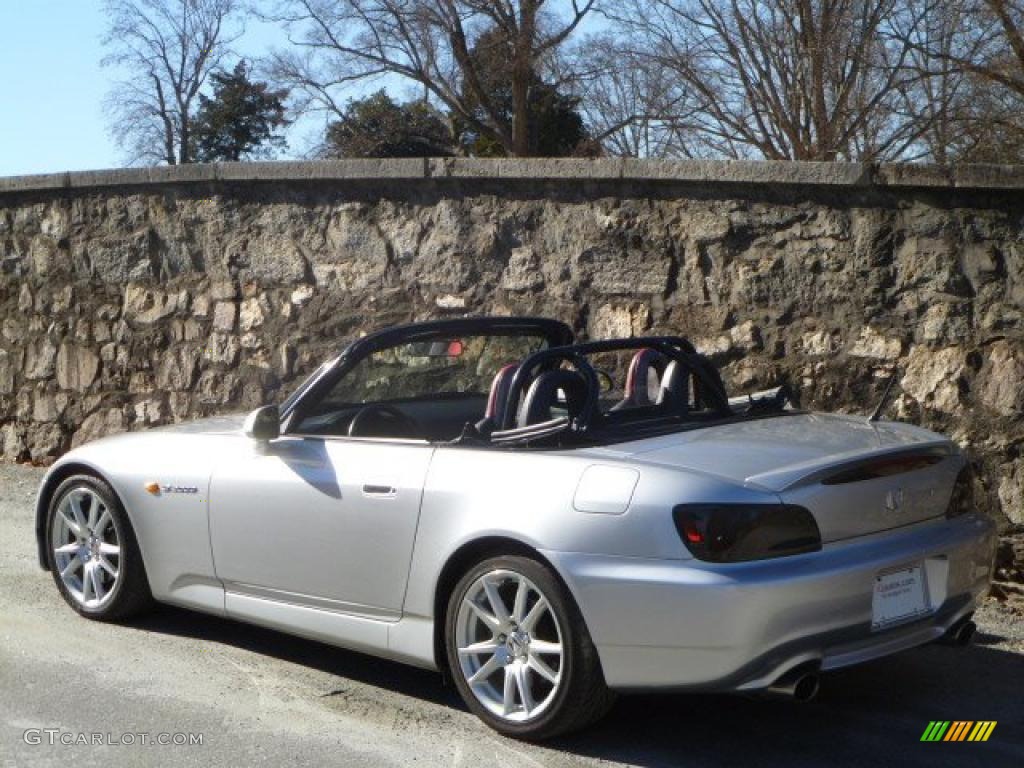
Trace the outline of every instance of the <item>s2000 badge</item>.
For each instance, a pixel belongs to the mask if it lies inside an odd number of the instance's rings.
[[[175,493],[180,494],[197,494],[199,489],[193,486],[163,485],[154,481],[150,481],[144,485],[144,489],[152,495],[169,494]]]

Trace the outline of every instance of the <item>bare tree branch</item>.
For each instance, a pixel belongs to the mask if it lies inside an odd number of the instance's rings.
[[[901,32],[927,16],[938,0],[626,0],[617,12],[605,11],[625,32],[632,59],[638,66],[663,68],[673,74],[691,98],[672,103],[688,107],[685,115],[660,114],[662,123],[681,122],[691,127],[691,147],[704,154],[740,157],[752,155],[782,160],[880,159],[893,156],[921,136],[921,122],[903,108],[909,86],[924,76],[908,64],[912,47]]]
[[[131,162],[182,164],[191,162],[190,132],[193,109],[198,95],[211,71],[220,68],[238,34],[225,34],[225,25],[232,21],[238,10],[238,0],[106,0],[105,9],[110,21],[103,42],[109,51],[102,64],[127,69],[130,78],[117,84],[107,98],[111,114],[111,131],[115,139],[128,153]]]
[[[280,23],[287,31],[294,51],[274,53],[271,64],[272,75],[282,85],[304,96],[302,107],[342,114],[344,107],[338,93],[347,83],[389,75],[419,86],[434,103],[447,109],[456,120],[499,144],[509,155],[529,152],[529,93],[535,78],[552,60],[600,0],[427,0],[275,0],[269,3],[263,17]],[[475,46],[494,32],[511,46],[509,81],[514,104],[511,120],[495,102],[476,61]]]

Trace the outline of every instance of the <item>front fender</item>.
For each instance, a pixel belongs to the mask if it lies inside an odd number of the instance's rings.
[[[44,476],[36,495],[35,504],[35,530],[37,549],[37,556],[40,567],[45,571],[50,571],[46,549],[46,522],[49,506],[53,493],[63,480],[75,474],[91,474],[106,479],[97,466],[80,455],[78,451],[72,451],[53,464]]]

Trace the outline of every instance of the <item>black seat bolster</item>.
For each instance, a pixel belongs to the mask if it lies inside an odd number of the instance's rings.
[[[689,385],[690,373],[686,366],[682,365],[676,361],[671,361],[667,366],[663,375],[657,402],[659,404],[667,404],[685,411],[689,405]]]
[[[514,376],[518,369],[518,363],[510,363],[505,365],[498,371],[493,379],[484,416],[477,424],[478,430],[488,432],[501,427],[503,420],[506,403]]]
[[[587,384],[581,375],[573,371],[561,369],[542,373],[536,377],[530,386],[517,415],[517,427],[523,427],[552,420],[551,408],[557,404],[557,397],[560,390],[565,394],[567,409],[571,417],[578,416],[583,409],[587,396]]]

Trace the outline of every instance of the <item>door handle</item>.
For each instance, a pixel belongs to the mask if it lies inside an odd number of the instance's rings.
[[[396,495],[396,488],[390,485],[382,484],[364,484],[362,488],[363,494],[367,496],[384,497],[392,497]]]

